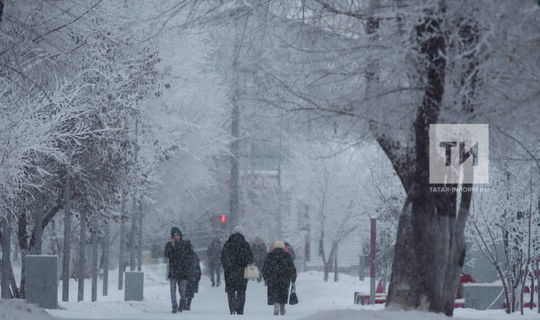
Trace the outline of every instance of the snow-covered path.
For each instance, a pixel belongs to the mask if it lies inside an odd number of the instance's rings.
[[[241,317],[229,315],[226,295],[223,285],[219,287],[211,287],[208,277],[204,276],[201,281],[199,292],[195,297],[192,303],[192,310],[176,314],[170,314],[170,300],[168,282],[165,278],[165,264],[146,266],[143,271],[145,272],[144,302],[123,302],[123,291],[116,290],[117,282],[116,272],[110,273],[109,296],[105,297],[101,296],[101,282],[98,286],[98,301],[89,303],[90,293],[90,280],[85,281],[85,302],[80,303],[76,302],[77,284],[74,280],[70,284],[70,302],[60,302],[60,310],[47,310],[50,314],[60,318],[75,319],[186,319],[217,319]],[[331,282],[323,283],[321,272],[306,272],[299,274],[297,282],[297,292],[301,302],[294,306],[286,306],[286,318],[291,319],[298,319],[322,310],[336,309],[359,308],[353,304],[354,290],[367,290],[368,281],[361,282],[356,278],[343,275],[339,282]],[[248,285],[244,315],[244,319],[275,319],[272,313],[274,309],[266,304],[266,288],[262,282],[250,281]],[[59,286],[59,297],[61,297],[61,286]]]
[[[339,282],[330,281],[326,282],[322,281],[322,272],[308,272],[298,273],[297,290],[300,301],[299,305],[291,306],[287,305],[287,314],[283,317],[273,316],[271,307],[266,304],[266,286],[251,280],[248,285],[244,316],[229,315],[224,287],[212,288],[207,276],[202,277],[199,291],[192,303],[192,310],[171,315],[168,282],[165,278],[165,264],[144,266],[145,277],[144,302],[123,302],[123,291],[116,290],[117,282],[116,272],[111,272],[109,296],[105,297],[101,296],[101,283],[99,283],[98,301],[90,303],[90,280],[85,283],[85,301],[80,303],[76,302],[77,292],[77,284],[74,280],[70,284],[70,302],[60,302],[60,309],[46,310],[53,316],[64,319],[91,319],[136,320],[142,319],[155,320],[180,319],[197,320],[239,319],[252,320],[299,319],[308,320],[344,320],[355,319],[400,320],[449,319],[446,317],[427,313],[409,312],[392,312],[382,311],[383,306],[362,306],[353,304],[354,291],[369,292],[369,279],[360,282],[356,277],[341,275]],[[536,310],[528,311],[523,317],[518,314],[506,315],[503,310],[478,311],[467,309],[456,309],[454,319],[539,319]],[[61,298],[61,284],[58,291]]]

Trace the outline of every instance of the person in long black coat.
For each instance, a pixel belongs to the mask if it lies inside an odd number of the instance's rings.
[[[289,291],[289,287],[291,283],[296,281],[296,270],[290,254],[284,251],[285,246],[283,242],[278,241],[273,244],[273,249],[267,256],[264,264],[262,273],[267,285],[267,291],[268,305],[274,305],[274,315],[280,314],[285,315],[285,304],[288,303]]]
[[[197,254],[193,249],[191,242],[187,239],[184,243],[186,250],[186,257],[189,262],[189,268],[187,276],[187,280],[186,303],[183,310],[190,310],[191,304],[194,294],[198,292],[199,284],[200,279],[202,274],[200,266],[200,261]]]
[[[231,314],[243,314],[244,310],[246,289],[247,289],[247,279],[244,279],[244,269],[253,262],[253,255],[248,242],[247,242],[242,234],[242,228],[238,226],[233,229],[233,233],[225,243],[223,249],[222,249],[221,260],[224,271],[225,287],[225,291],[227,292],[229,309]]]
[[[186,252],[180,229],[176,227],[171,227],[171,240],[166,245],[164,251],[164,256],[169,260],[168,271],[168,278],[170,282],[170,290],[172,309],[172,313],[176,313],[178,311],[182,311],[186,303],[187,281],[187,271],[189,267],[186,257]],[[176,294],[176,290],[177,286],[180,296],[180,308],[178,305]]]
[[[219,287],[221,283],[220,279],[221,273],[221,244],[219,238],[214,238],[209,247],[207,248],[208,264],[210,274],[210,278],[212,287],[216,286]]]

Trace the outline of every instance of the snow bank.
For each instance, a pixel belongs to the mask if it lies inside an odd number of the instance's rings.
[[[50,320],[55,319],[47,313],[36,306],[32,304],[26,304],[23,300],[15,299],[8,300],[0,300],[0,320]]]
[[[395,319],[404,320],[434,320],[441,319],[449,320],[447,316],[441,314],[437,314],[415,311],[385,311],[381,310],[377,311],[346,309],[348,310],[333,310],[323,311],[298,319],[301,320],[326,320],[330,319],[335,320],[356,320],[360,319],[365,320],[397,320]]]

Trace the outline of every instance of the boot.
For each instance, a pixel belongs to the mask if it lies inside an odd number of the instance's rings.
[[[173,305],[172,308],[171,313],[177,313],[177,310],[178,306],[177,305]]]
[[[184,307],[184,310],[188,311],[190,310],[191,300],[193,299],[189,298],[188,298]]]
[[[280,311],[280,304],[278,303],[274,303],[274,315],[278,315]]]
[[[280,305],[280,313],[281,315],[285,315],[285,305],[286,304],[282,303]]]

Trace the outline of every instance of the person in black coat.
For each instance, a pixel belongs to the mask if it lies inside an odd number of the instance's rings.
[[[267,253],[266,246],[264,242],[260,237],[256,237],[255,242],[251,244],[251,248],[254,256],[254,263],[260,271],[261,270],[262,270]],[[262,277],[262,273],[261,276],[256,280],[261,283]]]
[[[233,229],[233,233],[225,243],[223,249],[222,249],[221,260],[224,271],[225,285],[225,291],[227,292],[229,309],[231,314],[243,314],[245,301],[245,296],[247,285],[247,279],[244,279],[244,269],[253,262],[253,255],[248,242],[247,242],[242,234],[242,229],[239,225]]]
[[[170,282],[170,289],[172,308],[172,314],[183,310],[186,302],[187,276],[187,271],[189,266],[186,262],[186,250],[182,238],[182,234],[179,228],[173,227],[171,230],[171,240],[165,245],[164,256],[169,260],[168,271],[168,278]],[[177,286],[180,296],[180,308],[178,305],[176,294],[176,290]]]
[[[187,276],[187,282],[186,303],[183,310],[190,310],[191,302],[194,296],[194,294],[198,292],[199,284],[200,279],[202,274],[200,266],[200,261],[197,254],[193,249],[191,242],[187,239],[184,244],[186,251],[186,257],[190,265]]]
[[[221,244],[219,238],[214,238],[207,250],[207,254],[209,263],[208,265],[210,274],[210,278],[212,287],[216,286],[218,287],[220,286],[221,264],[220,257],[221,259]],[[215,280],[217,277],[217,283]]]
[[[290,284],[296,282],[296,269],[290,254],[284,251],[285,245],[282,241],[278,241],[273,244],[273,249],[267,256],[264,264],[262,273],[267,285],[267,289],[268,305],[274,305],[274,315],[285,315],[285,304],[288,303],[289,289]]]

